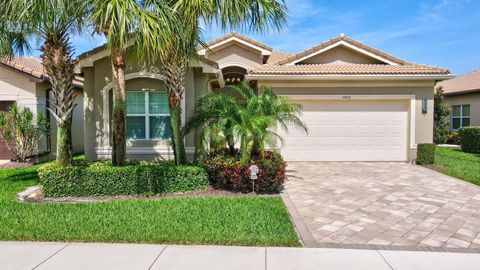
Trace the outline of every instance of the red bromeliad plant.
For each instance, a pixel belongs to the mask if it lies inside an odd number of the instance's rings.
[[[266,150],[263,156],[254,156],[251,161],[245,166],[241,165],[240,156],[238,152],[234,155],[230,155],[230,150],[228,148],[223,152],[213,154],[202,163],[207,171],[211,183],[214,187],[224,189],[240,192],[252,192],[253,182],[250,178],[250,167],[254,164],[258,166],[260,170],[255,181],[255,192],[264,193],[275,193],[279,191],[280,186],[284,184],[286,178],[285,174],[286,170],[286,164],[283,160],[280,154]]]

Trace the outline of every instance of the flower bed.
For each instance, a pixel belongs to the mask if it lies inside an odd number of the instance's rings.
[[[73,166],[61,167],[53,165],[46,165],[39,168],[38,171],[41,183],[43,187],[43,193],[45,197],[76,197],[99,196],[132,195],[151,195],[161,193],[183,192],[193,190],[200,190],[208,187],[208,176],[203,168],[195,166],[176,166],[172,163],[145,163],[131,162],[122,167],[117,167],[111,166],[109,162],[96,162],[90,163],[82,162]]]
[[[250,178],[250,166],[254,164],[258,166],[260,170],[258,174],[258,178],[255,182],[255,191],[262,193],[274,193],[278,192],[280,187],[284,184],[286,178],[285,176],[286,164],[279,153],[267,151],[261,156],[254,157],[245,167],[240,166],[240,156],[238,152],[231,156],[226,149],[224,152],[212,154],[206,160],[202,162],[202,166],[207,170],[210,182],[214,187],[224,189],[242,192],[252,192],[253,182]]]

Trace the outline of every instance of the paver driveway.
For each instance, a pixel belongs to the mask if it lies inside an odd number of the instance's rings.
[[[411,247],[461,248],[480,249],[480,187],[436,172],[419,166],[405,163],[313,162],[293,162],[288,164],[288,180],[285,186],[285,190],[309,231],[317,243],[369,245],[381,245]]]

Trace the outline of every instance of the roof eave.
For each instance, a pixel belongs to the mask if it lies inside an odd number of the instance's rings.
[[[246,76],[247,80],[257,80],[261,79],[266,80],[336,80],[340,79],[345,80],[408,80],[444,80],[452,78],[454,76],[447,74],[424,74],[414,75],[410,74],[394,75],[382,75],[360,74],[333,74],[329,75],[311,74],[250,74]]]
[[[452,92],[445,92],[444,95],[447,96],[451,96],[466,95],[471,94],[480,93],[480,88],[476,89],[474,89],[464,90]]]

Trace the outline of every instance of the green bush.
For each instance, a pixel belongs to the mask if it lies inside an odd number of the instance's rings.
[[[458,145],[460,144],[460,136],[458,131],[453,131],[449,132],[447,143],[449,144]]]
[[[472,153],[480,153],[480,127],[476,126],[478,127],[464,127],[459,130],[461,148],[463,152]]]
[[[72,166],[61,167],[54,165],[47,165],[40,167],[38,171],[44,194],[47,197],[71,197],[130,195],[151,195],[161,193],[183,192],[193,190],[200,190],[208,187],[208,176],[203,168],[194,166],[175,166],[171,163],[130,163],[122,167],[115,167],[106,162],[99,162],[87,163],[83,162]]]
[[[435,152],[436,144],[425,143],[423,144],[418,144],[417,153],[417,161],[416,159],[417,164],[425,165],[428,164],[433,164],[435,161]]]

